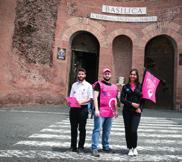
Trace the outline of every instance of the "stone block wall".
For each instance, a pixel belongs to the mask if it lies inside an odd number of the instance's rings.
[[[97,38],[100,45],[99,74],[100,79],[102,76],[102,68],[107,66],[113,69],[113,82],[116,82],[117,77],[116,73],[120,70],[114,64],[112,44],[114,39],[118,36],[123,35],[131,39],[133,47],[132,51],[131,66],[138,68],[140,72],[140,76],[142,76],[144,65],[144,59],[145,47],[148,41],[154,37],[160,35],[168,35],[176,42],[174,71],[176,72],[174,80],[175,84],[175,102],[178,103],[182,101],[182,83],[181,85],[182,68],[179,64],[179,54],[182,53],[182,46],[181,42],[182,38],[182,4],[181,0],[104,0],[96,0],[92,1],[88,0],[83,1],[81,0],[68,0],[64,1],[58,0],[7,0],[5,1],[0,1],[0,63],[0,72],[1,76],[0,83],[0,105],[45,104],[49,103],[56,104],[64,103],[64,98],[68,93],[69,76],[71,57],[71,41],[74,34],[79,31],[86,31],[92,34]],[[89,19],[90,12],[98,13],[102,14],[102,4],[113,6],[134,7],[147,7],[147,16],[158,16],[158,22],[152,23],[129,23],[113,22]],[[57,60],[57,47],[66,48],[66,60]]]

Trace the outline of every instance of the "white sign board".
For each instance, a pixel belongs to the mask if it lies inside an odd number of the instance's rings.
[[[147,14],[146,7],[120,7],[112,6],[102,5],[102,12],[116,14],[124,14],[128,15],[126,14],[133,15],[142,15]]]
[[[100,20],[110,21],[123,22],[138,22],[136,23],[141,22],[156,22],[157,20],[157,16],[141,16],[143,17],[139,16],[141,17],[134,16],[136,17],[132,16],[133,17],[125,16],[113,16],[101,14],[91,13],[90,16],[90,18]]]

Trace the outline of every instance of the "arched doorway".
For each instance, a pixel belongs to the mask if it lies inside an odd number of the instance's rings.
[[[116,80],[117,82],[119,77],[124,77],[125,82],[127,82],[129,72],[131,68],[132,64],[132,42],[130,38],[124,35],[120,35],[115,38],[113,42],[113,62],[115,73]]]
[[[149,69],[161,79],[162,79],[162,82],[160,83],[156,94],[157,102],[158,103],[154,104],[150,102],[146,102],[146,107],[157,107],[162,108],[169,109],[173,108],[174,104],[175,96],[174,90],[175,70],[175,54],[176,44],[174,40],[168,36],[164,35],[160,35],[160,36],[155,37],[148,42],[145,49],[145,58],[144,63],[145,67]]]
[[[84,31],[79,31],[72,36],[71,47],[71,63],[69,85],[69,90],[70,90],[72,83],[76,81],[77,77],[77,69],[81,67],[86,69],[87,73],[87,75],[86,80],[91,84],[98,80],[98,74],[99,56],[99,50],[100,48],[99,43],[95,36],[88,32]]]

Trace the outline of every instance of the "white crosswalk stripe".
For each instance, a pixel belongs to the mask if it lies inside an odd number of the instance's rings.
[[[125,141],[125,137],[123,121],[122,117],[113,120],[113,126],[111,132],[110,141],[110,145],[114,152],[115,153],[101,153],[101,156],[98,158],[91,156],[90,148],[91,146],[91,138],[93,126],[93,119],[88,119],[87,126],[87,135],[86,140],[85,147],[87,151],[83,154],[84,153],[79,154],[74,152],[69,151],[70,143],[70,126],[69,119],[64,120],[60,122],[57,122],[43,129],[38,132],[31,135],[26,140],[17,142],[13,146],[12,150],[0,150],[0,157],[9,158],[15,157],[18,158],[26,158],[33,159],[37,158],[56,159],[69,159],[69,161],[74,160],[78,161],[83,160],[87,161],[90,160],[97,160],[108,161],[112,162],[119,161],[182,161],[182,123],[182,119],[168,118],[164,118],[142,117],[138,132],[138,148],[139,155],[135,157],[129,157],[127,154],[127,150]]]

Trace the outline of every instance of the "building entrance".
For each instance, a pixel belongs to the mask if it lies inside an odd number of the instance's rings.
[[[146,102],[146,107],[158,107],[162,108],[169,109],[173,108],[174,104],[175,96],[174,90],[175,66],[174,68],[175,62],[175,42],[169,37],[165,35],[161,35],[154,38],[147,43],[145,50],[145,67],[151,70],[153,73],[158,75],[161,80],[164,80],[159,85],[156,96],[157,100],[157,104],[153,104],[150,102]]]
[[[97,39],[90,33],[84,31],[80,31],[82,32],[75,33],[72,39],[71,48],[72,51],[71,58],[70,76],[69,83],[69,91],[71,87],[71,86],[77,79],[77,72],[80,67],[85,68],[87,72],[87,76],[86,79],[89,83],[93,84],[97,79],[98,81],[98,73],[99,55],[99,44]]]

